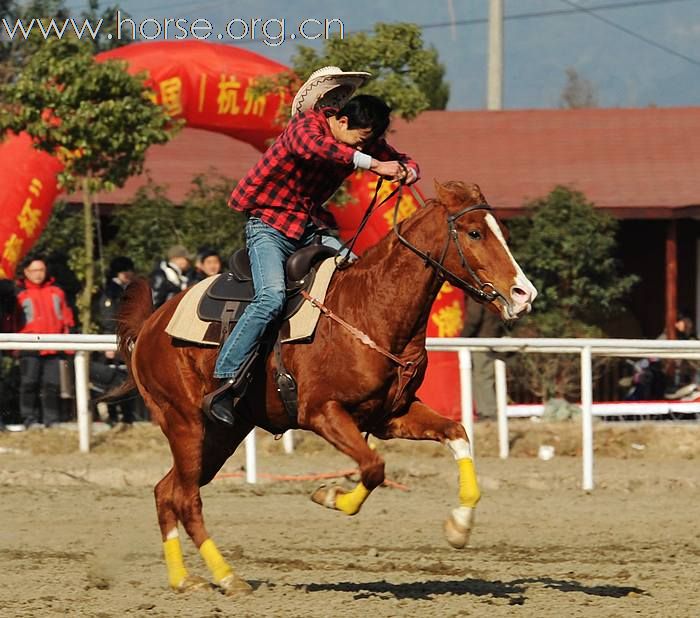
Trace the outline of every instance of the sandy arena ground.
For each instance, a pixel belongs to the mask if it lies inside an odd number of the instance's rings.
[[[89,456],[77,452],[77,433],[66,429],[0,435],[0,615],[4,617],[67,616],[156,616],[160,617],[261,616],[308,617],[466,616],[601,617],[654,616],[678,618],[700,616],[700,424],[597,424],[596,429],[595,491],[590,496],[581,491],[580,428],[577,423],[541,424],[512,422],[513,457],[506,461],[496,459],[495,426],[479,424],[477,436],[477,463],[483,494],[470,547],[460,552],[449,547],[442,536],[442,521],[457,501],[456,466],[440,444],[379,443],[387,462],[387,476],[410,490],[380,488],[353,519],[322,508],[308,500],[319,481],[262,481],[250,487],[234,476],[216,480],[202,491],[206,520],[216,544],[255,589],[251,596],[230,599],[213,589],[179,595],[168,590],[151,488],[169,468],[169,451],[158,429],[148,425],[100,433]],[[292,475],[349,470],[354,465],[313,436],[304,434],[295,455],[284,455],[281,442],[259,432],[259,473]],[[205,566],[188,540],[184,555],[191,573],[206,576]],[[534,457],[540,443],[555,445],[557,455],[548,462]],[[245,459],[242,448],[223,469],[229,474],[240,472]]]

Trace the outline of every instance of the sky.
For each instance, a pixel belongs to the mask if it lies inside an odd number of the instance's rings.
[[[700,0],[504,0],[504,69],[503,108],[510,109],[556,108],[566,81],[566,68],[573,68],[595,86],[600,107],[700,106]],[[485,107],[487,58],[488,0],[299,0],[122,0],[119,5],[137,20],[173,18],[207,18],[219,33],[230,20],[285,19],[285,29],[289,35],[303,19],[340,19],[343,23],[345,36],[371,29],[376,22],[408,21],[424,26],[424,40],[437,49],[452,91],[447,109],[477,109]],[[261,35],[254,41],[248,37],[234,43],[288,65],[298,48],[299,35],[276,46],[266,45]],[[78,16],[86,0],[66,0],[66,5]],[[239,20],[231,29],[236,36],[244,32]],[[280,32],[276,22],[270,22],[270,33]],[[303,41],[305,45],[320,47],[321,41]],[[316,32],[317,25],[311,21],[306,31]]]

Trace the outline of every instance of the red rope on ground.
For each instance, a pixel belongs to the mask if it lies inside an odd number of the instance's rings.
[[[344,477],[348,477],[359,473],[359,469],[350,469],[341,471],[328,473],[322,473],[299,475],[284,475],[265,473],[258,473],[258,476],[265,479],[279,481],[303,481],[320,480]],[[406,492],[410,491],[409,487],[397,482],[385,479],[383,486],[398,489]],[[241,478],[245,476],[245,472],[239,471],[240,472],[221,473],[217,474],[214,479],[235,478]]]

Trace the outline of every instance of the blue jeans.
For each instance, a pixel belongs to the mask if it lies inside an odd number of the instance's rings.
[[[319,229],[310,223],[301,239],[294,241],[258,218],[252,217],[248,221],[245,229],[247,248],[250,260],[255,294],[253,300],[244,311],[232,332],[221,348],[215,368],[214,376],[218,378],[239,378],[238,373],[250,356],[270,323],[279,317],[284,307],[286,296],[285,267],[286,259],[295,251],[312,243]],[[339,240],[331,236],[324,235],[322,241],[324,245],[338,249],[342,246]]]

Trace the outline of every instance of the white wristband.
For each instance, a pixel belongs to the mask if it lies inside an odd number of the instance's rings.
[[[356,150],[353,156],[353,162],[355,169],[370,169],[372,162],[372,157],[369,155],[360,151]]]

